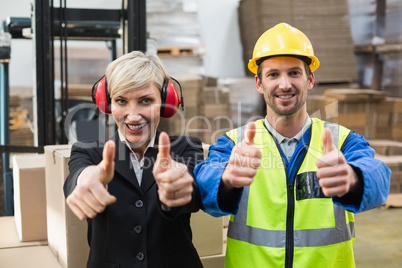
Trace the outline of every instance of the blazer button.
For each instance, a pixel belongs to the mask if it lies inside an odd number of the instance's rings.
[[[141,233],[142,229],[142,226],[140,225],[138,225],[134,227],[134,231],[138,234]]]
[[[137,253],[136,257],[139,261],[143,261],[145,256],[142,252],[138,252],[140,253]]]
[[[143,206],[143,201],[142,200],[138,200],[135,202],[135,206],[138,208],[142,208]]]

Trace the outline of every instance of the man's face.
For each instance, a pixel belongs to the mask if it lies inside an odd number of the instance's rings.
[[[313,72],[308,78],[303,61],[294,57],[278,56],[263,61],[260,66],[261,70],[261,81],[256,75],[255,77],[257,89],[264,97],[267,107],[267,116],[284,117],[291,117],[306,111],[307,92],[314,86],[314,76]]]

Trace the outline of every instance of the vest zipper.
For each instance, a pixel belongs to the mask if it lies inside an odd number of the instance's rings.
[[[287,210],[286,231],[286,235],[285,264],[285,268],[289,268],[293,267],[294,245],[294,211],[295,207],[294,190],[294,182],[292,182],[287,184],[287,199],[288,203]]]
[[[296,169],[294,174],[292,174],[293,177],[292,182],[289,183],[290,179],[289,180],[288,167],[285,163],[286,170],[287,186],[287,199],[288,203],[287,207],[286,230],[285,268],[293,268],[294,248],[294,223],[295,201],[294,187],[295,183],[295,177],[298,172],[306,154],[306,147],[302,147],[301,149],[295,152],[296,156],[294,160],[290,163],[290,170]]]

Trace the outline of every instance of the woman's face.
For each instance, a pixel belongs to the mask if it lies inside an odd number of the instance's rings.
[[[112,104],[111,109],[112,115],[120,131],[131,145],[133,150],[142,153],[149,143],[157,128],[160,121],[161,94],[155,83],[153,83],[145,87],[131,90],[122,95],[117,95],[112,98]]]

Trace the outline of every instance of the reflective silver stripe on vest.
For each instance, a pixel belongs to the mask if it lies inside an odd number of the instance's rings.
[[[273,247],[280,247],[284,248],[286,245],[286,230],[268,230],[252,227],[247,225],[247,211],[250,187],[246,185],[243,189],[243,193],[240,201],[238,214],[234,218],[234,220],[229,222],[228,234],[227,235],[229,238],[250,243],[258,246]],[[336,244],[348,241],[355,237],[355,231],[354,222],[350,222],[346,225],[346,217],[345,212],[340,206],[333,204],[335,223],[335,228],[333,228],[294,230],[294,247],[315,247]],[[331,129],[336,147],[338,148],[339,131],[338,133],[339,125],[328,123],[325,126]],[[238,143],[243,140],[244,132],[244,128],[238,128]]]

